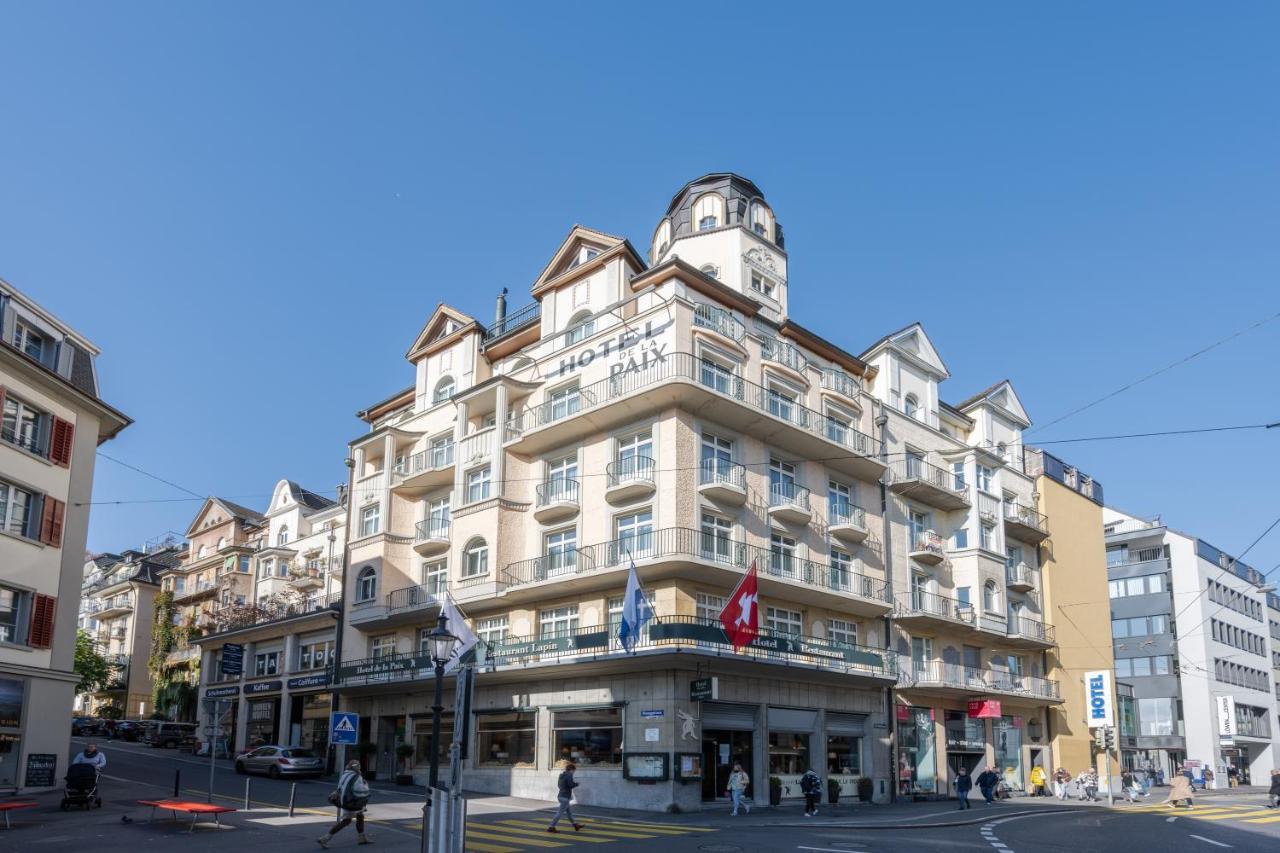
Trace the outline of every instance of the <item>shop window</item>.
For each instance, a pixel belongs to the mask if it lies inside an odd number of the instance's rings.
[[[810,765],[809,748],[809,733],[771,732],[769,734],[769,774],[775,776],[791,776],[798,777],[808,770]]]
[[[477,737],[476,756],[479,766],[498,767],[533,767],[536,739],[536,712],[511,712],[491,714],[476,714]]]
[[[858,776],[862,774],[861,766],[862,738],[848,735],[829,735],[827,739],[827,772],[830,777],[836,777],[838,781],[841,776]]]
[[[899,794],[905,796],[921,793],[935,793],[937,786],[936,746],[934,728],[934,714],[931,708],[908,706],[897,706],[899,743],[897,771]]]
[[[603,766],[608,767],[619,767],[621,763],[622,737],[622,713],[620,708],[609,707],[558,711],[552,712],[553,748],[552,761],[555,768],[560,768],[568,761],[572,760],[581,767]]]
[[[413,734],[415,750],[412,758],[413,766],[425,768],[431,765],[431,737],[432,721],[430,716],[413,718]],[[437,743],[437,752],[438,766],[443,769],[450,768],[450,749],[454,734],[454,715],[450,713],[443,713],[441,719],[440,737]]]
[[[1024,791],[1024,777],[1022,755],[1023,718],[1019,716],[1003,716],[998,720],[993,720],[993,732],[996,764],[1004,782],[1012,791]]]
[[[279,672],[279,663],[280,651],[268,652],[255,655],[255,676],[263,676],[274,675]]]

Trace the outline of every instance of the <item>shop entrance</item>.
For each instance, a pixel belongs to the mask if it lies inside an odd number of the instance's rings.
[[[754,733],[750,731],[710,730],[704,728],[702,742],[703,785],[702,798],[704,802],[727,798],[727,783],[734,763],[740,763],[749,776],[753,776],[754,761],[753,750]],[[751,797],[756,780],[752,778],[746,792],[747,797]]]
[[[984,763],[985,754],[981,752],[953,752],[948,752],[948,770],[950,779],[954,781],[959,774],[959,770],[963,768],[967,771],[971,779],[976,777]]]

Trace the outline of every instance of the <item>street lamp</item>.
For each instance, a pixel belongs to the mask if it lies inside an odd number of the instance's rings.
[[[449,662],[459,638],[447,630],[447,617],[441,612],[435,627],[426,637],[427,647],[435,667],[435,688],[434,703],[432,707],[432,727],[430,765],[428,791],[436,788],[438,783],[439,748],[441,721],[443,709],[443,682],[445,665]]]

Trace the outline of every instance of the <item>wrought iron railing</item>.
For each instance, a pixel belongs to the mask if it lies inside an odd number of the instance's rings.
[[[541,508],[554,504],[566,503],[575,504],[579,503],[579,493],[580,489],[578,480],[566,477],[557,476],[538,484],[535,489],[537,506]]]
[[[769,507],[794,506],[807,510],[810,506],[810,489],[788,481],[771,482],[769,493]]]
[[[904,687],[932,685],[971,690],[977,692],[989,692],[1016,693],[1045,699],[1056,700],[1061,698],[1058,681],[1013,673],[1007,671],[967,666],[939,661],[916,661],[905,655],[900,655],[898,664],[899,684]]]
[[[1056,634],[1054,626],[1041,621],[1025,617],[1017,617],[1009,620],[1007,632],[1009,636],[1022,638],[1049,643],[1056,642]]]
[[[650,457],[642,455],[634,455],[615,460],[608,464],[606,471],[608,488],[634,482],[653,483],[656,469],[655,460]]]
[[[952,472],[915,457],[910,456],[905,459],[895,461],[892,465],[895,482],[918,481],[967,499],[967,488],[963,479]]]
[[[453,465],[455,445],[452,441],[446,444],[420,451],[409,456],[398,459],[393,470],[395,474],[402,477],[411,476],[428,471],[446,468]]]
[[[1012,501],[1004,501],[1004,515],[1005,519],[1042,532],[1047,533],[1047,516],[1031,508]]]
[[[482,343],[487,343],[526,326],[540,318],[540,302],[535,302],[509,313],[501,320],[485,328],[482,338]]]
[[[706,485],[721,484],[745,490],[745,468],[742,464],[718,457],[710,457],[702,460],[700,467],[699,485]]]
[[[833,368],[824,368],[822,372],[822,387],[850,398],[856,398],[861,389],[861,385],[858,380],[841,370]]]
[[[849,525],[863,530],[867,530],[866,514],[865,509],[845,501],[829,501],[829,525]]]
[[[935,616],[971,624],[974,622],[972,606],[968,603],[918,589],[914,589],[899,596],[897,609],[900,616],[919,615]]]
[[[446,584],[442,579],[438,582],[397,589],[386,594],[386,611],[388,615],[400,612],[415,610],[440,605],[443,601],[446,589]]]
[[[796,371],[803,373],[808,366],[808,360],[800,350],[791,344],[767,336],[762,339],[762,357],[766,360],[773,361]]]
[[[447,518],[432,517],[418,522],[415,527],[415,542],[422,542],[430,540],[448,539],[450,534],[451,520]]]
[[[744,324],[738,320],[728,311],[720,307],[703,303],[695,305],[694,314],[694,326],[710,329],[740,343],[745,338],[746,330]]]

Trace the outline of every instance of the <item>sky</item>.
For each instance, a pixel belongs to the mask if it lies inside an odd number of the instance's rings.
[[[405,352],[438,301],[489,319],[498,290],[510,287],[512,308],[531,302],[527,290],[574,222],[628,237],[643,253],[674,191],[699,174],[732,169],[758,183],[787,232],[791,316],[855,353],[909,322],[922,321],[953,374],[941,390],[952,403],[1007,377],[1040,425],[1280,311],[1280,67],[1274,47],[1280,7],[1268,3],[698,4],[245,2],[68,4],[0,1],[0,274],[98,344],[102,394],[136,422],[99,454],[89,548],[116,551],[187,527],[200,502],[113,459],[201,495],[214,493],[260,509],[282,476],[326,494],[346,478],[345,445],[364,430],[354,412],[412,383]],[[1048,446],[1104,484],[1109,503],[1163,520],[1238,555],[1280,514],[1280,428]],[[1028,441],[1276,422],[1280,321],[1267,323],[1088,410],[1028,434]],[[1280,563],[1280,527],[1244,558],[1265,571]]]

